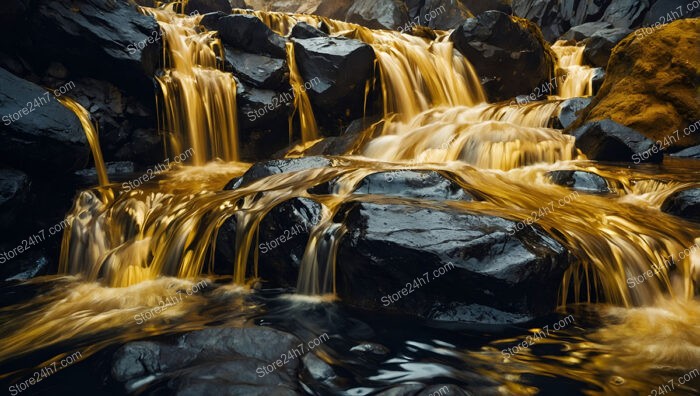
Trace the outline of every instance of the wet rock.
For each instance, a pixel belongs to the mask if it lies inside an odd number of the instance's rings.
[[[211,30],[216,30],[224,43],[229,46],[251,53],[261,55],[266,55],[280,59],[286,59],[286,42],[284,38],[278,35],[271,30],[259,19],[253,15],[246,15],[242,14],[228,15],[220,12],[207,14],[201,19],[200,24]]]
[[[122,180],[126,179],[129,175],[133,174],[135,169],[135,164],[130,161],[121,161],[119,162],[106,162],[105,167],[110,181]],[[98,185],[98,177],[96,168],[94,168],[84,169],[75,172],[75,174],[80,180],[80,182],[86,185]]]
[[[0,279],[7,281],[23,281],[31,279],[38,276],[45,275],[51,272],[50,261],[45,252],[41,250],[33,250],[24,253],[20,256],[0,266]],[[3,249],[3,251],[8,251],[16,246],[6,246],[10,249]]]
[[[418,15],[408,22],[419,23],[417,24],[429,27],[433,29],[445,30],[449,30],[454,28],[469,18],[473,16],[469,9],[464,5],[462,1],[440,0],[426,0]]]
[[[553,183],[579,191],[590,193],[596,193],[605,194],[611,192],[606,179],[592,172],[568,170],[556,171],[548,172],[547,175]]]
[[[526,95],[549,79],[553,72],[554,63],[552,54],[539,33],[537,27],[523,20],[516,21],[506,14],[496,11],[487,11],[474,18],[470,18],[454,30],[450,37],[459,51],[469,59],[479,76],[490,100],[495,101],[507,100],[521,94]],[[507,69],[501,66],[508,63]]]
[[[375,173],[367,176],[361,180],[353,194],[367,194],[433,200],[457,200],[472,201],[473,197],[453,181],[439,173],[434,171],[408,170],[395,170]]]
[[[670,155],[674,157],[685,158],[689,158],[700,159],[700,145],[698,146],[693,146],[675,153],[674,153]]]
[[[386,355],[390,352],[389,348],[388,348],[383,345],[369,342],[364,343],[360,344],[353,347],[349,350],[352,352],[364,354],[372,354],[381,356]]]
[[[363,132],[371,127],[373,130],[367,132],[366,136],[372,136],[383,127],[382,116],[373,116],[371,117],[365,117],[352,121],[340,136],[333,136],[325,138],[306,150],[303,154],[308,155],[341,155],[353,153],[360,145],[357,143],[361,141]]]
[[[285,287],[292,288],[296,287],[302,259],[312,228],[320,222],[322,206],[318,202],[305,198],[293,198],[275,207],[264,217],[259,226],[258,246],[253,247],[258,249],[258,268],[260,276],[263,280],[274,280],[275,287]]]
[[[514,314],[486,306],[475,304],[450,303],[445,305],[435,306],[428,316],[429,319],[438,321],[470,323],[489,324],[496,324],[525,322],[532,319],[530,316],[522,314]]]
[[[242,82],[237,85],[237,99],[239,128],[244,130],[249,129],[261,129],[269,126],[288,125],[288,118],[293,109],[294,98],[292,90],[281,91],[266,89],[259,89]],[[288,131],[284,130],[279,132],[288,140]]]
[[[421,391],[417,396],[428,396],[439,395],[443,394],[453,396],[471,396],[471,393],[463,389],[456,385],[452,384],[437,384],[428,386]]]
[[[515,222],[494,216],[447,208],[363,202],[349,202],[342,206],[335,221],[343,221],[347,230],[339,243],[336,268],[337,295],[347,304],[364,309],[390,311],[427,317],[436,305],[455,303],[477,304],[516,314],[531,314],[548,312],[555,308],[554,297],[557,293],[563,272],[568,266],[568,256],[566,250],[537,226],[526,226],[519,231]],[[367,286],[358,289],[358,283]]]
[[[537,24],[541,28],[542,33],[546,40],[552,42],[573,26],[578,26],[584,23],[589,22],[599,21],[612,0],[585,1],[563,0],[565,1],[553,0],[513,0],[512,5],[514,14],[527,19]]]
[[[700,7],[696,7],[692,10],[687,9],[693,5],[693,3],[686,0],[656,0],[654,1],[650,1],[652,4],[645,16],[642,25],[645,26],[652,26],[657,23],[668,23],[676,19],[700,17]]]
[[[188,0],[185,7],[185,13],[188,14],[197,13],[204,14],[214,12],[222,12],[226,14],[230,14],[232,9],[231,4],[228,0]]]
[[[273,160],[258,162],[245,172],[243,176],[227,189],[236,189],[242,186],[248,185],[254,182],[269,176],[277,174],[296,172],[309,169],[329,167],[333,165],[330,159],[318,156],[314,157],[307,157]]]
[[[606,68],[613,48],[621,41],[631,33],[632,31],[626,28],[613,28],[611,29],[606,29],[596,32],[587,40],[585,49],[584,50],[584,61],[589,64],[598,67]]]
[[[408,11],[404,3],[399,0],[357,0],[352,5],[347,12],[345,20],[348,22],[356,23],[374,29],[395,29],[408,23]]]
[[[314,354],[311,353],[304,356],[303,361],[305,369],[312,378],[317,381],[321,381],[321,382],[330,380],[336,377],[332,367]]]
[[[225,50],[225,56],[227,64],[237,77],[242,81],[253,86],[253,87],[273,90],[281,88],[288,82],[289,70],[285,60],[273,58],[267,56],[252,54],[237,50],[228,46]]]
[[[214,273],[218,275],[233,275],[237,256],[239,250],[236,239],[236,235],[238,224],[238,219],[235,214],[226,219],[219,229],[216,238],[216,244],[214,254]],[[231,183],[224,189],[229,189]]]
[[[12,169],[0,169],[0,233],[4,234],[12,229],[23,213],[23,208],[26,204],[26,201],[30,191],[31,182],[29,176],[23,172]]]
[[[594,69],[593,74],[591,78],[592,90],[592,95],[594,96],[598,93],[604,82],[606,74],[604,68],[600,67]]]
[[[294,39],[295,52],[300,73],[304,79],[311,87],[307,90],[317,118],[322,124],[336,124],[338,119],[349,121],[361,117],[363,113],[365,96],[365,84],[372,76],[375,57],[374,52],[370,46],[360,41],[335,37],[321,38]]]
[[[602,17],[602,20],[612,23],[615,27],[622,28],[630,28],[641,25],[642,20],[649,9],[649,0],[616,0],[610,2],[610,5],[606,9]]]
[[[153,76],[160,62],[162,50],[161,32],[155,19],[140,12],[135,4],[124,1],[102,0],[80,0],[69,2],[46,0],[39,0],[34,5],[30,26],[31,52],[26,55],[41,64],[47,59],[63,63],[73,74],[108,80],[140,97],[146,97],[152,101],[154,89]]]
[[[87,162],[89,150],[86,138],[81,125],[75,114],[59,103],[52,94],[37,85],[21,79],[0,68],[0,84],[3,88],[0,94],[0,113],[2,120],[0,127],[0,155],[3,159],[3,163],[24,171],[41,173],[51,168],[57,173],[79,169]]]
[[[565,100],[560,104],[556,124],[555,126],[559,129],[564,129],[568,127],[576,120],[583,109],[590,105],[593,99],[586,97],[579,98],[573,98]]]
[[[510,0],[461,0],[461,3],[464,4],[473,15],[476,15],[486,11],[493,10],[499,11],[508,14],[512,14],[513,12]]]
[[[644,35],[642,29],[622,40],[615,48],[607,66],[605,80],[592,104],[584,110],[579,118],[569,129],[575,129],[587,122],[610,119],[635,130],[652,140],[671,143],[663,146],[669,152],[675,152],[691,146],[700,145],[700,132],[686,135],[682,132],[700,118],[700,103],[697,99],[697,81],[700,81],[700,69],[691,65],[700,64],[700,51],[692,51],[700,40],[700,19],[683,19],[654,30],[652,34]],[[675,136],[676,129],[680,131],[679,136]],[[672,135],[675,141],[669,141]]]
[[[563,40],[568,41],[568,40],[581,41],[592,36],[597,32],[606,29],[611,29],[614,27],[611,23],[603,21],[599,21],[595,22],[590,22],[580,25],[572,27],[572,28],[559,38],[559,40]]]
[[[633,162],[662,162],[663,154],[659,146],[653,141],[636,131],[610,120],[603,120],[588,123],[575,130],[572,134],[576,139],[575,147],[583,152],[588,159],[602,161]]]
[[[328,35],[322,31],[304,22],[298,22],[292,29],[290,33],[290,37],[299,39],[303,39],[319,37],[327,37]]]
[[[252,327],[250,328],[212,328],[186,334],[179,337],[175,343],[152,341],[139,341],[126,344],[116,352],[112,363],[111,376],[118,382],[124,383],[127,391],[141,390],[150,387],[152,392],[161,384],[168,388],[160,390],[172,394],[270,394],[274,387],[278,387],[275,394],[292,395],[297,394],[296,375],[300,359],[292,359],[269,372],[264,372],[263,367],[277,361],[281,356],[296,348],[301,341],[293,335],[265,327]],[[155,378],[168,380],[154,382]]]
[[[663,203],[661,207],[661,211],[683,218],[687,220],[700,223],[700,188],[693,188],[689,189],[678,191],[670,195]]]

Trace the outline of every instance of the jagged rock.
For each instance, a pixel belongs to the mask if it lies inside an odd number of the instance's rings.
[[[585,23],[581,25],[575,26],[570,29],[559,38],[559,40],[573,40],[578,42],[590,37],[597,32],[601,30],[607,29],[611,29],[614,27],[611,23],[603,21],[599,21],[595,22],[591,22]]]
[[[590,105],[593,99],[586,97],[587,98],[582,97],[580,98],[572,98],[564,101],[560,104],[555,127],[559,129],[564,129],[570,126],[576,120],[583,109]]]
[[[275,207],[264,217],[259,226],[258,246],[253,247],[258,249],[258,266],[260,277],[264,280],[274,280],[275,287],[296,287],[299,270],[304,253],[312,228],[320,222],[322,205],[312,200],[305,198],[293,198]]]
[[[694,65],[700,64],[700,51],[695,51],[700,40],[700,19],[684,19],[656,29],[650,34],[637,34],[641,29],[621,41],[614,50],[607,67],[605,80],[592,104],[585,109],[577,121],[569,129],[575,129],[587,122],[610,119],[637,131],[651,140],[664,142],[665,151],[672,152],[700,144],[700,133],[684,134],[684,130],[700,119],[700,103],[697,99],[697,83],[700,79],[700,69]]]
[[[640,25],[646,13],[649,9],[649,0],[616,0],[610,2],[603,15],[602,20],[612,23],[615,27],[622,28],[632,28]]]
[[[12,169],[0,169],[0,233],[4,233],[13,229],[15,226],[17,219],[21,217],[23,213],[23,209],[27,203],[26,201],[30,191],[30,179],[28,175],[23,172]]]
[[[457,303],[477,304],[516,314],[532,314],[549,312],[556,307],[551,298],[556,295],[563,272],[568,266],[568,254],[564,248],[534,225],[518,229],[515,222],[494,216],[440,207],[362,202],[348,202],[342,206],[335,218],[344,223],[347,230],[340,241],[336,265],[336,280],[337,294],[346,304],[365,309],[391,311],[420,316],[429,316],[435,305]],[[427,271],[428,278],[415,287],[414,280],[423,279]],[[401,293],[409,282],[413,287],[412,291]],[[367,286],[358,290],[357,283]]]
[[[404,3],[399,0],[356,0],[349,9],[346,15],[345,21],[359,24],[374,29],[395,29],[405,25],[408,21],[408,11]]]
[[[509,99],[521,94],[528,94],[548,80],[553,73],[554,63],[552,54],[539,33],[537,27],[522,19],[514,19],[503,13],[496,11],[488,11],[469,19],[453,31],[450,37],[456,47],[472,64],[481,79],[490,101],[500,101]],[[510,65],[504,68],[504,64]]]
[[[154,89],[153,76],[160,62],[162,50],[161,31],[153,17],[142,14],[134,4],[126,1],[100,0],[79,0],[68,2],[48,0],[39,0],[34,5],[28,34],[32,43],[27,52],[22,48],[18,50],[40,65],[47,60],[62,62],[73,74],[108,80],[140,97],[144,97],[152,101]]]
[[[318,157],[305,157],[265,161],[256,163],[247,170],[242,177],[233,184],[229,185],[226,189],[236,189],[272,175],[283,173],[295,172],[309,169],[329,167],[334,165],[328,158]]]
[[[274,90],[283,87],[288,80],[289,70],[285,60],[273,58],[267,56],[252,54],[237,50],[226,46],[225,53],[227,64],[238,78],[244,82],[257,88],[270,89]]]
[[[592,90],[592,95],[595,96],[600,90],[605,80],[606,74],[604,68],[600,67],[594,68],[593,74],[591,78]]]
[[[603,194],[611,192],[606,179],[592,172],[568,170],[561,170],[548,172],[547,175],[553,183],[579,191],[590,193],[598,193]]]
[[[440,173],[433,171],[409,170],[397,170],[374,173],[363,178],[352,194],[367,194],[408,198],[436,200],[459,200],[470,201],[474,198],[460,186]]]
[[[636,131],[610,120],[602,120],[585,124],[571,133],[576,139],[576,148],[582,151],[588,159],[602,161],[633,162],[661,162],[663,158],[663,153],[658,145],[653,141]]]
[[[0,94],[0,112],[2,119],[0,126],[0,155],[3,159],[3,163],[24,171],[42,173],[47,169],[52,169],[54,174],[82,168],[87,163],[89,151],[87,140],[81,125],[76,115],[58,102],[52,94],[37,85],[21,79],[0,68],[0,84],[3,88]]]
[[[613,48],[621,41],[631,33],[632,31],[626,28],[613,28],[611,29],[604,29],[594,33],[586,42],[586,46],[584,50],[584,59],[586,63],[598,67],[606,68]]]
[[[280,59],[286,59],[286,42],[284,38],[278,35],[267,27],[261,20],[254,16],[241,14],[227,15],[221,12],[207,14],[201,19],[200,24],[211,30],[216,30],[224,43],[232,47],[251,53],[261,55],[266,55]]]
[[[335,37],[318,37],[320,38],[298,39],[294,40],[295,53],[299,70],[303,78],[310,86],[307,92],[314,108],[317,119],[320,124],[337,125],[338,120],[349,121],[362,116],[365,102],[365,84],[372,76],[375,57],[374,52],[370,46],[360,41]]]
[[[202,14],[214,12],[222,12],[226,14],[230,14],[232,8],[231,3],[227,0],[188,0],[185,7],[185,14],[191,14],[196,12]]]
[[[585,1],[565,0],[513,0],[512,6],[514,14],[527,19],[537,24],[541,28],[542,33],[546,40],[552,42],[573,26],[577,26],[587,22],[599,21],[612,0]]]
[[[429,27],[433,29],[446,30],[452,29],[462,23],[467,19],[473,16],[469,9],[459,0],[426,0],[418,15],[409,22]]]
[[[683,218],[687,220],[700,223],[700,188],[693,188],[689,189],[678,191],[670,195],[663,203],[661,207],[661,211]]]
[[[293,108],[294,96],[291,89],[282,92],[265,89],[254,88],[243,83],[238,83],[237,88],[238,121],[240,129],[259,129],[271,125],[276,125],[280,123],[286,124],[288,121],[288,117]],[[288,131],[283,131],[286,137]]]
[[[264,367],[273,364],[298,346],[301,341],[293,335],[265,327],[244,328],[211,328],[181,335],[174,343],[155,341],[136,341],[122,346],[114,355],[111,372],[112,378],[125,386],[127,392],[149,388],[153,390],[161,385],[160,381],[153,381],[154,377],[168,380],[162,383],[167,389],[159,389],[171,394],[195,394],[298,395],[298,387],[296,379],[300,359],[296,358],[272,366],[274,370],[266,371]]]
[[[688,8],[694,6],[693,2],[686,0],[656,0],[651,2],[652,4],[645,16],[642,25],[645,26],[652,26],[657,23],[669,23],[677,19],[700,17],[700,7],[694,7],[692,10]]]
[[[302,39],[320,37],[327,37],[328,35],[322,31],[304,22],[298,22],[292,29],[289,36],[293,38]]]

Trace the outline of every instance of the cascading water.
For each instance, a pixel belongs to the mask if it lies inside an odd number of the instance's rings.
[[[211,297],[198,296],[147,329],[127,330],[117,338],[124,341],[168,332],[203,328],[208,322],[207,298],[225,301],[230,310],[249,308],[243,298],[258,278],[258,228],[268,212],[291,197],[311,198],[323,205],[322,216],[313,227],[300,264],[296,293],[334,298],[336,251],[346,229],[334,219],[341,204],[355,198],[353,191],[362,179],[375,172],[420,169],[450,172],[461,186],[480,193],[482,201],[449,203],[455,209],[524,221],[545,203],[570,194],[570,189],[549,183],[545,173],[555,170],[578,170],[596,173],[611,182],[610,195],[579,194],[576,199],[539,220],[539,225],[572,253],[573,264],[563,278],[559,304],[602,301],[633,309],[605,308],[614,322],[609,332],[603,323],[595,334],[563,333],[547,340],[563,352],[527,353],[503,360],[499,349],[515,339],[490,335],[494,341],[477,351],[449,350],[446,342],[409,349],[410,354],[422,349],[442,365],[446,355],[481,372],[500,363],[505,369],[483,374],[501,385],[500,393],[532,394],[537,391],[519,384],[530,372],[545,377],[556,371],[566,378],[585,381],[606,392],[617,392],[618,378],[625,376],[634,391],[646,390],[643,372],[671,362],[668,353],[683,353],[679,366],[688,368],[700,363],[699,328],[690,326],[674,333],[675,326],[698,321],[700,310],[694,299],[700,256],[697,252],[677,261],[673,271],[666,268],[633,290],[624,280],[649,270],[666,258],[698,244],[699,227],[659,212],[659,205],[674,191],[696,185],[700,172],[678,164],[652,176],[644,169],[623,169],[589,162],[575,152],[573,138],[547,126],[560,103],[556,100],[515,106],[487,103],[478,78],[467,59],[454,52],[443,31],[434,40],[366,28],[314,16],[253,12],[279,34],[287,34],[296,21],[327,25],[332,34],[363,40],[374,48],[380,70],[385,113],[381,131],[351,155],[332,158],[333,166],[270,176],[234,190],[221,190],[228,181],[243,174],[250,165],[237,162],[235,79],[217,68],[216,55],[220,48],[213,33],[194,30],[200,17],[175,16],[171,9],[149,10],[163,28],[170,69],[158,79],[163,93],[163,125],[169,149],[177,154],[192,146],[196,165],[179,167],[134,191],[122,192],[109,185],[80,193],[68,218],[71,227],[64,234],[60,271],[63,283],[77,282],[75,292],[51,292],[42,303],[26,304],[20,308],[34,313],[12,327],[0,345],[0,360],[89,335],[101,339],[88,352],[108,346],[109,331],[148,304],[152,295],[185,286],[210,271],[218,232],[230,218],[236,220],[235,257],[230,264],[233,285],[218,287]],[[582,68],[579,48],[553,46],[568,77],[558,93],[559,99],[590,94],[590,71]],[[302,89],[291,43],[287,48],[296,109],[301,121],[303,142],[319,137],[310,101]],[[671,336],[659,340],[652,331],[659,316],[673,316],[661,329]],[[311,189],[332,179],[336,184],[335,194],[315,195]],[[624,338],[640,332],[645,346],[633,345]],[[467,382],[457,368],[441,375]],[[627,349],[625,357],[612,357],[615,344]],[[625,365],[631,353],[643,354],[634,366]],[[70,331],[65,333],[66,315],[72,312]],[[381,197],[367,196],[366,202],[382,202]],[[341,365],[338,358],[326,355],[325,360]],[[602,374],[617,378],[601,384]],[[652,356],[659,348],[668,351],[662,356]],[[393,374],[385,372],[373,379],[385,379]],[[39,336],[52,340],[37,346]],[[222,315],[224,323],[238,320]],[[681,342],[668,341],[677,335]],[[3,319],[12,312],[0,312]]]
[[[562,75],[556,78],[563,81],[560,86],[557,83],[558,91],[558,96],[562,98],[569,98],[585,96],[590,96],[593,92],[592,80],[595,70],[583,63],[585,46],[571,46],[562,41],[557,41],[551,48],[556,54],[559,60],[559,67]]]

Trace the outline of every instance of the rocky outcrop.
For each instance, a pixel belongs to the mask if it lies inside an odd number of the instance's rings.
[[[233,48],[227,47],[225,50],[225,56],[227,64],[236,77],[245,83],[249,84],[256,88],[269,89],[279,89],[286,85],[289,89],[289,69],[285,60],[262,55],[258,55],[244,52]]]
[[[624,28],[611,28],[609,29],[602,29],[592,34],[586,41],[584,52],[584,59],[586,63],[593,66],[606,68],[613,49],[616,45],[632,32],[630,29]]]
[[[247,328],[211,328],[182,335],[172,342],[160,341],[135,341],[122,346],[114,355],[110,376],[117,382],[122,384],[127,393],[150,388],[154,389],[164,385],[169,394],[199,394],[292,395],[300,394],[296,378],[301,359],[295,357],[278,366],[274,363],[295,349],[302,341],[293,335],[266,327],[251,327]]]
[[[611,192],[606,179],[592,172],[569,170],[561,170],[548,172],[547,175],[551,181],[555,184],[570,188],[574,190],[589,193],[596,193],[603,194]]]
[[[591,1],[582,1],[582,2],[570,0],[561,1],[555,0],[513,0],[512,6],[514,14],[527,19],[537,24],[541,29],[544,36],[551,43],[572,27],[588,22],[599,21],[611,0]]]
[[[365,85],[373,76],[375,55],[371,47],[365,43],[355,40],[336,37],[320,37],[305,39],[294,39],[294,45],[296,58],[299,70],[303,78],[310,86],[307,92],[314,109],[318,124],[332,126],[351,121],[363,115],[365,100]],[[337,135],[339,131],[329,128],[328,134]]]
[[[465,6],[461,0],[425,0],[423,5],[415,16],[409,22],[439,30],[448,30],[456,27],[467,19],[474,16],[466,6]]]
[[[590,22],[575,26],[570,29],[559,38],[559,40],[563,40],[568,41],[568,40],[581,41],[590,37],[597,32],[606,29],[611,29],[614,27],[611,23],[603,21],[598,21],[596,22]]]
[[[309,169],[329,167],[333,165],[332,161],[323,157],[302,157],[300,158],[273,160],[256,163],[247,170],[242,177],[232,180],[224,189],[234,189],[245,186],[269,176],[277,174],[295,172]]]
[[[345,20],[348,22],[356,23],[374,29],[396,29],[407,24],[408,20],[408,11],[405,4],[399,0],[355,0],[346,15]]]
[[[259,89],[241,82],[237,86],[237,97],[239,136],[239,149],[241,153],[241,158],[252,161],[262,158],[266,158],[285,147],[289,142],[288,126],[289,118],[293,110],[294,96],[291,88],[284,90]]]
[[[205,15],[199,23],[210,30],[216,30],[224,43],[229,46],[249,53],[269,56],[280,59],[286,59],[286,42],[284,38],[278,35],[267,27],[262,21],[253,15],[238,14],[230,15],[219,12]]]
[[[673,193],[665,200],[661,206],[661,211],[695,222],[700,223],[700,188],[690,188],[692,189],[681,190]]]
[[[352,194],[366,194],[417,199],[470,201],[474,199],[472,195],[467,192],[460,186],[440,173],[432,171],[410,170],[397,170],[374,173],[363,178]]]
[[[337,294],[346,304],[365,309],[399,312],[411,315],[430,317],[432,311],[450,303],[471,304],[509,313],[526,315],[548,312],[554,308],[552,297],[556,295],[563,272],[568,267],[568,257],[565,249],[536,226],[528,226],[515,233],[516,223],[499,217],[440,207],[362,202],[345,203],[336,218],[343,221],[347,230],[340,242],[336,267]]]
[[[559,105],[557,117],[554,126],[559,129],[565,129],[574,123],[584,109],[591,104],[592,99],[588,97],[583,98],[573,98],[565,100]]]
[[[0,94],[0,112],[2,119],[0,126],[0,155],[3,159],[3,163],[28,172],[40,173],[50,168],[57,173],[62,171],[66,173],[84,167],[88,160],[89,148],[82,126],[74,113],[59,103],[52,93],[36,85],[15,76],[3,69],[0,69],[0,84],[3,88]]]
[[[526,95],[545,82],[553,75],[554,65],[554,57],[535,25],[519,18],[514,18],[497,11],[488,11],[466,21],[455,30],[450,37],[456,48],[471,62],[480,78],[490,101],[500,101],[509,99],[521,94]]]
[[[576,128],[587,122],[610,119],[635,130],[653,141],[660,141],[667,152],[675,152],[684,148],[700,144],[700,133],[691,133],[691,126],[700,119],[700,103],[697,99],[698,85],[700,81],[700,51],[692,50],[697,48],[700,41],[700,19],[685,19],[661,27],[646,36],[641,29],[624,39],[614,50],[607,67],[605,80],[598,94],[591,105],[584,110],[579,120],[569,128]]]
[[[572,134],[576,139],[576,146],[588,159],[602,161],[631,162],[639,163],[644,162],[661,162],[663,158],[662,148],[658,144],[632,129],[610,120],[604,120],[588,123],[575,130]]]
[[[304,22],[297,22],[292,29],[289,36],[292,38],[302,39],[320,37],[327,37],[328,35],[322,31]]]

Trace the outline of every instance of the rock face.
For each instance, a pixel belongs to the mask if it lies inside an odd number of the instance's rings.
[[[155,20],[151,17],[141,14],[134,4],[124,1],[98,0],[82,0],[67,2],[42,0],[35,3],[29,29],[31,53],[26,54],[29,59],[38,58],[35,63],[40,63],[47,59],[61,62],[76,74],[105,79],[127,89],[152,98],[154,87],[152,77],[159,64],[162,51],[161,32]]]
[[[375,173],[367,176],[358,184],[353,194],[365,194],[435,200],[459,200],[470,201],[474,198],[454,182],[437,172],[431,171],[409,170],[398,170]]]
[[[647,36],[641,29],[624,39],[615,49],[608,64],[604,83],[590,106],[586,108],[579,119],[571,128],[576,128],[584,123],[599,120],[610,119],[638,131],[649,139],[663,142],[667,152],[675,152],[687,147],[700,144],[700,133],[683,133],[700,118],[700,103],[697,99],[698,85],[700,78],[700,51],[688,49],[697,49],[700,41],[700,19],[687,19],[677,21],[657,29]]]
[[[585,124],[572,133],[576,140],[576,148],[580,150],[591,160],[628,162],[661,162],[663,158],[661,147],[651,140],[634,130],[610,120],[603,120]]]
[[[239,178],[234,180],[224,189],[235,189],[249,184],[269,176],[277,174],[295,172],[308,169],[328,167],[332,166],[332,162],[328,159],[323,157],[304,157],[291,159],[271,160],[257,163],[252,166]]]
[[[693,3],[685,0],[651,0],[652,5],[645,16],[642,25],[645,26],[652,26],[658,23],[668,23],[676,19],[685,18],[691,18],[700,16],[700,7],[694,7],[692,10],[688,8],[694,5]]]
[[[569,0],[562,1],[552,0],[513,0],[512,6],[514,14],[527,19],[535,23],[541,27],[543,35],[548,41],[552,42],[573,26],[577,26],[587,22],[599,21],[611,0],[589,1],[581,2]]]
[[[347,304],[365,309],[391,311],[426,317],[430,316],[432,311],[450,303],[474,304],[516,314],[531,314],[547,312],[554,308],[552,301],[568,263],[566,250],[534,225],[516,232],[516,223],[499,217],[440,208],[405,205],[362,202],[345,203],[336,218],[344,220],[347,231],[340,242],[337,259],[336,278],[338,295]]]
[[[685,219],[691,221],[700,223],[700,188],[691,188],[673,193],[664,201],[661,207],[662,211]]]
[[[560,129],[565,129],[575,122],[582,110],[592,103],[592,98],[585,97],[587,98],[573,98],[565,100],[560,104],[557,119],[555,122],[555,126]]]
[[[547,175],[553,183],[579,191],[590,193],[609,193],[611,192],[607,182],[603,177],[591,172],[567,170],[547,172],[549,173]]]
[[[606,29],[610,29],[614,27],[611,23],[603,21],[599,21],[595,22],[590,22],[582,24],[583,25],[574,26],[559,38],[561,40],[573,40],[578,42],[590,37],[598,31]]]
[[[199,23],[209,29],[218,31],[222,41],[227,45],[254,54],[265,55],[280,59],[286,59],[285,39],[272,31],[259,19],[252,15],[234,14],[236,15],[229,15],[220,12],[205,15]]]
[[[184,12],[187,14],[191,14],[195,12],[202,14],[214,12],[223,12],[229,14],[232,8],[231,3],[227,0],[188,0]]]
[[[417,15],[416,15],[409,21],[420,25],[429,27],[433,29],[446,30],[453,29],[467,19],[474,16],[466,6],[465,6],[461,0],[449,1],[451,0],[425,0]]]
[[[0,155],[3,159],[3,163],[27,171],[41,173],[47,169],[62,170],[67,173],[73,170],[82,168],[88,161],[89,148],[83,129],[75,114],[59,103],[51,93],[36,85],[21,79],[0,68],[0,84],[3,88],[0,94],[0,114],[2,114],[2,123],[0,127]]]
[[[290,37],[300,39],[320,37],[327,37],[328,35],[322,31],[304,22],[299,22],[295,24],[290,33]]]
[[[261,55],[252,54],[237,50],[229,47],[225,49],[226,60],[231,69],[240,80],[257,88],[270,89],[275,89],[280,88],[288,82],[289,74],[289,70],[285,60]]]
[[[500,101],[509,99],[521,94],[525,95],[549,79],[553,72],[554,65],[551,51],[540,35],[536,26],[522,19],[514,19],[503,13],[496,11],[488,11],[466,21],[455,30],[450,37],[456,47],[474,66],[491,101]]]
[[[293,110],[294,97],[290,88],[274,90],[256,88],[249,84],[241,82],[237,86],[237,96],[239,135],[239,149],[241,153],[241,158],[252,161],[262,158],[268,158],[274,153],[282,149],[289,143],[288,124],[289,117]],[[258,78],[257,84],[273,84],[277,77],[274,72],[265,79],[265,74],[274,70],[268,70],[251,72],[250,78]]]
[[[321,37],[305,39],[294,39],[294,45],[296,58],[299,70],[303,78],[311,87],[307,90],[317,118],[321,124],[337,125],[339,120],[346,122],[362,116],[365,96],[365,84],[372,78],[375,57],[374,52],[369,45],[356,40],[332,37]],[[338,131],[330,131],[331,134],[338,134]]]
[[[602,29],[592,34],[586,42],[586,46],[584,50],[584,61],[590,65],[603,68],[607,67],[608,62],[613,49],[616,45],[631,33],[632,31],[626,28],[612,28],[610,29]]]
[[[300,359],[291,359],[268,372],[264,368],[296,348],[302,341],[293,335],[265,327],[245,328],[212,328],[181,335],[174,344],[154,341],[139,341],[126,344],[114,354],[111,372],[112,378],[123,385],[128,393],[145,388],[157,388],[170,394],[201,394],[292,395],[298,394],[296,375],[299,368]],[[152,376],[168,380],[152,382]]]
[[[356,23],[374,29],[395,29],[405,25],[408,21],[408,11],[405,4],[399,0],[356,0],[347,12],[345,20],[349,22]]]

